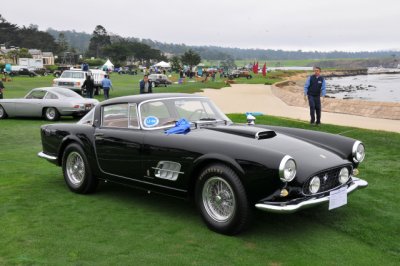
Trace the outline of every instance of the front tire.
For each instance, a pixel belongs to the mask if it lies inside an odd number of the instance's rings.
[[[83,194],[87,194],[95,191],[97,187],[98,183],[98,179],[92,176],[92,172],[86,156],[82,149],[79,145],[74,143],[67,146],[67,147],[64,151],[62,159],[62,166],[64,178],[67,185],[70,190],[76,193]]]
[[[203,220],[210,229],[221,234],[232,235],[238,234],[245,228],[249,221],[251,212],[245,190],[237,174],[228,166],[221,164],[214,164],[204,169],[196,183],[195,200]]]
[[[58,111],[55,107],[49,107],[44,110],[44,115],[46,119],[47,120],[51,121],[55,121],[59,119],[60,117],[60,115]]]

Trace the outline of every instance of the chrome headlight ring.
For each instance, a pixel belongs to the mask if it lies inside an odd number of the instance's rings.
[[[360,163],[364,160],[365,156],[365,148],[362,142],[358,141],[356,141],[353,145],[352,149],[352,153],[353,159],[355,163]]]
[[[279,175],[280,179],[284,182],[288,182],[292,181],[295,177],[296,176],[297,166],[295,161],[291,156],[287,155],[285,155],[281,161],[279,167]]]

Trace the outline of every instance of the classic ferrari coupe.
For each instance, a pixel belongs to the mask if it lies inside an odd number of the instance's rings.
[[[293,128],[259,125],[235,124],[227,117],[206,97],[189,94],[148,94],[136,96],[129,96],[110,99],[99,104],[76,124],[50,124],[41,126],[42,150],[38,155],[62,168],[65,181],[70,190],[77,193],[93,193],[100,179],[177,197],[194,199],[203,220],[210,229],[223,234],[233,235],[242,231],[248,223],[252,209],[281,213],[289,213],[324,203],[329,203],[329,210],[346,204],[348,194],[359,188],[367,187],[368,183],[356,177],[358,165],[363,161],[365,155],[364,146],[360,141],[337,135]]]
[[[69,89],[56,87],[45,87],[41,88],[36,88],[31,90],[24,98],[18,99],[0,99],[0,120],[9,117],[42,117],[50,121],[58,120],[62,116],[72,116],[81,117],[90,111],[99,101],[95,99],[87,99],[74,92]]]

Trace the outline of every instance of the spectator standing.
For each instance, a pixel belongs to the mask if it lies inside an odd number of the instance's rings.
[[[326,92],[326,88],[325,79],[320,75],[321,71],[321,68],[315,66],[314,71],[314,75],[309,76],[304,86],[304,100],[306,101],[308,97],[308,99],[310,110],[310,124],[312,125],[316,124],[318,126],[321,122],[321,97],[323,97],[322,102],[323,103]],[[316,120],[314,119],[316,114]]]
[[[105,75],[103,80],[102,81],[102,87],[104,92],[104,96],[105,100],[109,99],[109,91],[112,87],[112,83],[111,80],[110,80],[108,75]]]
[[[86,79],[81,87],[82,89],[86,91],[86,97],[89,98],[93,98],[94,82],[94,81],[89,74],[88,76],[87,74]]]
[[[141,80],[139,86],[140,84],[140,94],[152,93],[152,87],[151,83],[148,78],[148,75],[144,75],[143,80]]]
[[[3,99],[3,95],[5,87],[4,86],[2,81],[0,79],[0,99]]]

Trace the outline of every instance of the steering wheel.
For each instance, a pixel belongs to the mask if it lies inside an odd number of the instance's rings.
[[[199,114],[199,119],[201,118],[202,114],[206,113],[205,112],[204,109],[196,109],[190,116],[189,114],[188,120],[191,121],[193,117],[197,114]]]

